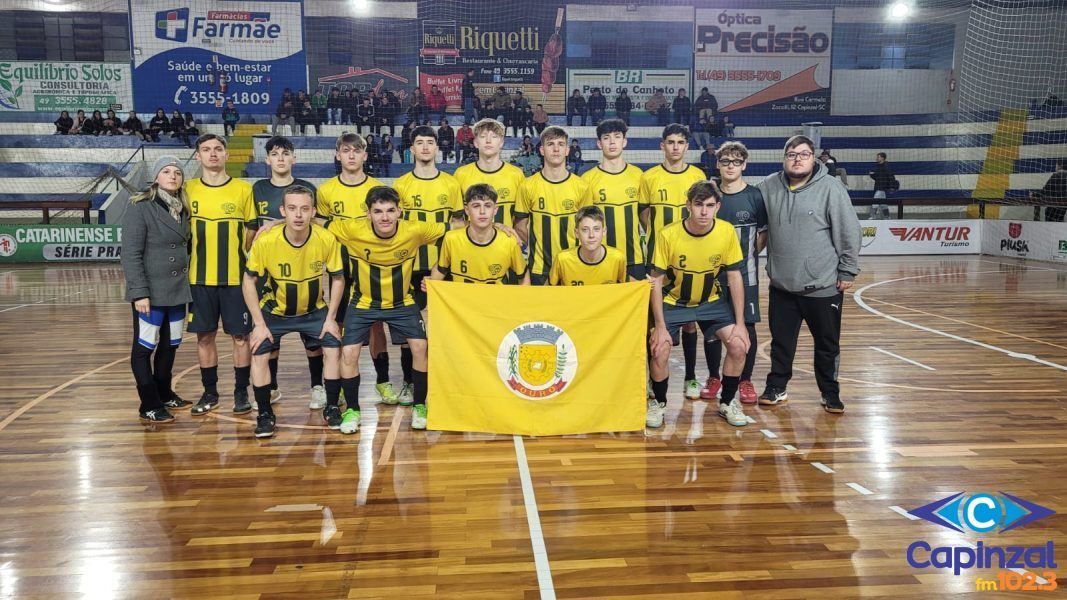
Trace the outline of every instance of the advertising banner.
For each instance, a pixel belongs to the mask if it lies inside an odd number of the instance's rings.
[[[132,45],[134,57],[134,94],[140,111],[148,115],[160,106],[169,114],[173,108],[196,113],[219,111],[231,99],[240,112],[272,113],[284,89],[306,89],[307,84],[302,25],[302,0],[274,0],[270,2],[231,0],[223,3],[200,0],[177,2],[170,0],[130,0]]]
[[[511,95],[520,89],[532,105],[542,103],[548,112],[563,112],[565,72],[563,62],[563,32],[565,8],[562,3],[546,3],[508,2],[494,3],[493,10],[477,11],[464,10],[462,4],[427,0],[420,0],[417,5],[420,24],[420,86],[426,94],[434,84],[443,92],[451,111],[462,111],[461,83],[468,70],[475,69],[474,81],[477,94],[483,98],[493,94],[500,85]]]
[[[351,31],[354,41],[381,32],[396,32],[386,44],[353,43],[342,52],[331,46],[331,35],[320,35],[321,28],[308,29],[306,47],[311,94],[318,89],[328,96],[334,88],[345,94],[350,88],[365,94],[374,91],[393,91],[406,109],[411,92],[418,84],[417,72],[418,56],[418,21],[413,18],[387,18],[369,17],[363,18],[338,17],[329,19],[330,30]],[[342,63],[337,60],[342,57],[350,62]],[[314,21],[322,21],[325,17],[316,17]]]
[[[861,222],[863,235],[860,255],[930,255],[953,254],[980,254],[982,247],[982,233],[983,223],[989,224],[980,220],[929,221],[909,220],[866,220]]]
[[[57,113],[64,110],[70,111],[72,117],[80,108],[90,114],[94,110],[129,110],[133,105],[130,65],[121,63],[105,63],[50,61],[12,61],[0,63],[0,113],[13,111]]]
[[[986,220],[984,224],[982,243],[982,254],[1050,261],[1060,261],[1067,262],[1067,224],[1055,222],[1041,222],[998,220]]]
[[[644,69],[631,70],[621,69],[574,69],[567,72],[567,90],[579,89],[583,96],[588,97],[592,88],[601,88],[601,93],[607,97],[609,111],[614,110],[614,99],[624,89],[633,102],[635,113],[644,113],[645,102],[652,96],[656,89],[663,89],[666,97],[673,98],[680,87],[690,91],[691,74],[690,70]]]
[[[120,259],[121,241],[121,227],[116,225],[81,224],[51,225],[0,225],[0,263],[25,262],[37,262],[116,261]]]
[[[763,10],[701,9],[696,11],[696,28],[693,97],[704,86],[717,98],[720,111],[748,110],[818,114],[828,114],[830,109],[832,10]]]

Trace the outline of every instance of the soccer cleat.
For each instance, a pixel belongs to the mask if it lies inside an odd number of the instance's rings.
[[[653,398],[647,402],[646,417],[646,427],[651,428],[659,428],[663,426],[665,407]]]
[[[245,414],[254,410],[250,401],[247,390],[243,389],[234,391],[234,397],[233,414]]]
[[[311,399],[309,403],[309,409],[316,410],[324,408],[327,402],[326,395],[323,385],[318,385],[311,388]]]
[[[164,403],[165,408],[172,410],[180,410],[188,408],[193,405],[193,403],[183,399],[176,394],[172,392],[170,399]]]
[[[169,423],[174,421],[174,416],[168,412],[167,408],[161,408],[161,409],[139,412],[139,418],[142,423],[149,424]]]
[[[375,388],[378,393],[383,404],[392,405],[397,404],[399,400],[398,395],[391,382],[386,382],[382,383],[376,384]]]
[[[766,406],[772,406],[786,403],[788,398],[786,390],[776,388],[768,385],[758,399],[758,404]]]
[[[756,404],[758,400],[758,396],[752,383],[750,380],[744,380],[739,383],[739,393],[740,399],[743,404]]]
[[[425,404],[413,405],[412,414],[411,427],[415,430],[425,430],[427,426],[427,408]]]
[[[206,414],[217,407],[219,403],[219,398],[217,394],[206,392],[204,392],[196,405],[191,408],[191,415],[198,416]]]
[[[701,386],[698,380],[693,379],[691,380],[686,380],[684,384],[684,394],[687,399],[696,399],[700,398]]]
[[[272,389],[270,396],[270,403],[273,404],[279,401],[282,397],[282,393],[277,389]]]
[[[339,429],[342,421],[342,415],[339,406],[328,405],[323,409],[322,414],[323,418],[329,429],[335,430]]]
[[[721,380],[715,377],[709,377],[706,382],[704,387],[701,389],[699,394],[700,398],[708,400],[718,398],[721,391]]]
[[[413,393],[413,383],[405,382],[399,395],[398,401],[401,406],[410,406],[414,404]]]
[[[275,416],[272,414],[266,413],[262,413],[257,416],[257,423],[254,432],[255,438],[268,438],[273,436],[275,432]]]
[[[347,409],[341,414],[342,419],[339,428],[342,434],[352,434],[357,432],[359,428],[361,412],[354,409]]]
[[[735,399],[727,403],[719,403],[719,415],[726,420],[728,424],[737,427],[748,425],[748,420],[739,402]]]
[[[844,403],[836,396],[829,396],[823,395],[821,403],[826,412],[834,414],[839,414],[845,411]]]

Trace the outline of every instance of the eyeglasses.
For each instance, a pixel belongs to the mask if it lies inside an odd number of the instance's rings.
[[[746,161],[742,159],[736,159],[732,160],[726,159],[721,159],[717,161],[720,166],[727,167],[731,166],[738,167],[742,166]]]
[[[813,157],[815,153],[808,151],[802,152],[789,152],[785,154],[785,158],[790,161],[803,160],[807,160]]]

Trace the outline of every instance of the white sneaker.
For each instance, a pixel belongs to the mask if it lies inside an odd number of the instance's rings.
[[[426,404],[413,405],[412,414],[411,427],[415,430],[425,430],[427,426],[427,420],[428,416]]]
[[[646,384],[646,390],[647,398],[650,399],[654,399],[655,395],[652,388],[651,380],[649,379]]]
[[[699,399],[702,387],[699,381],[694,379],[695,380],[686,380],[684,383],[684,396],[688,399]]]
[[[309,403],[309,409],[316,410],[320,410],[325,407],[327,399],[323,385],[318,385],[311,388],[311,399]]]
[[[719,403],[719,415],[727,421],[731,425],[737,427],[748,425],[748,420],[743,410],[739,401],[735,398],[727,404]]]
[[[648,401],[646,413],[646,427],[651,428],[659,428],[663,426],[664,419],[665,407],[657,402],[654,398]]]

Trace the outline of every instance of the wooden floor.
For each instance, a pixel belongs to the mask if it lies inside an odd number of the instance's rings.
[[[181,412],[176,423],[153,430],[139,424],[128,358],[129,307],[122,302],[121,270],[116,266],[35,266],[0,269],[0,598],[546,598],[935,598],[997,595],[976,590],[976,576],[993,577],[993,571],[949,572],[910,568],[904,557],[908,544],[921,538],[941,545],[975,540],[900,513],[960,491],[1005,491],[1060,513],[990,540],[1002,544],[1067,544],[1067,270],[1062,265],[1001,259],[905,257],[869,259],[845,310],[841,372],[847,413],[835,417],[820,410],[810,369],[811,341],[802,337],[789,404],[771,409],[748,408],[755,423],[736,430],[715,416],[715,405],[680,397],[681,372],[673,374],[667,424],[656,432],[533,439],[410,431],[408,409],[364,404],[364,431],[352,438],[324,430],[317,414],[308,411],[306,363],[296,343],[283,349],[279,435],[262,443],[251,436],[252,420],[222,411],[200,419]],[[195,401],[200,391],[193,343],[178,350],[179,393]],[[760,391],[768,364],[764,323],[755,378]],[[231,385],[228,349],[223,349],[220,390]],[[394,380],[399,380],[398,352],[393,350]],[[527,467],[533,484],[524,490],[523,472]]]

